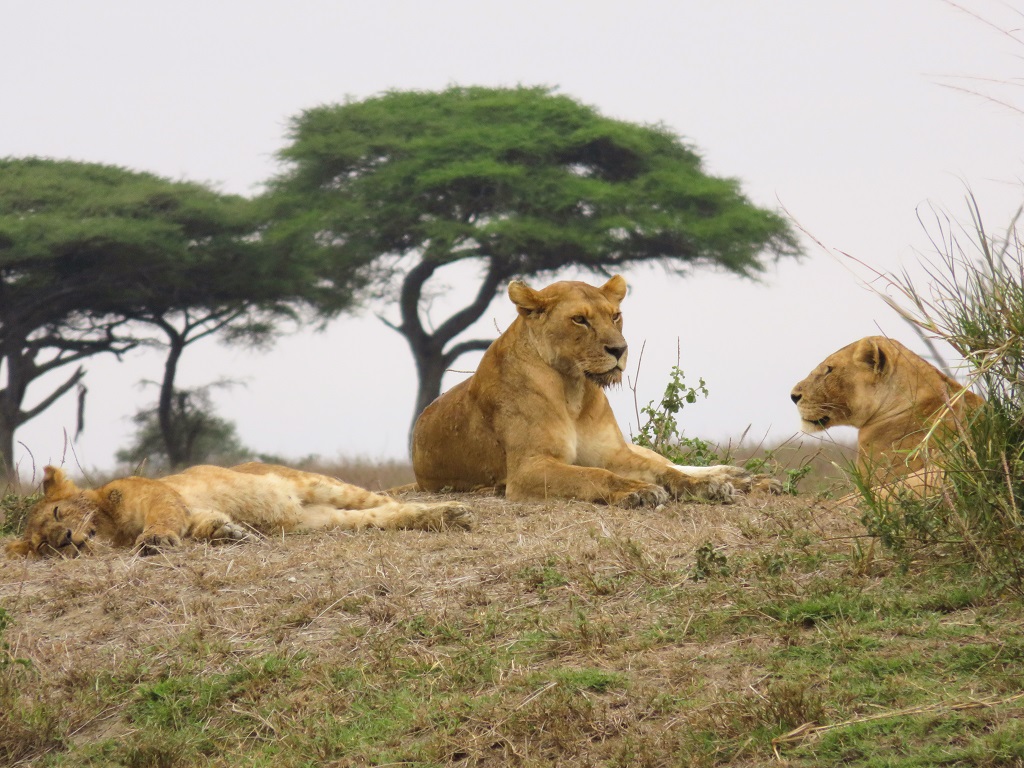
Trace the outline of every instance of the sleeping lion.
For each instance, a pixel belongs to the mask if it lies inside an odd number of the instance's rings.
[[[256,462],[230,468],[202,465],[159,479],[132,477],[112,481],[94,490],[80,489],[58,468],[45,467],[43,484],[44,498],[29,513],[23,537],[8,544],[7,551],[13,555],[76,555],[89,551],[94,535],[110,541],[116,546],[135,546],[145,555],[180,544],[182,538],[228,541],[244,539],[252,532],[268,535],[285,532],[332,528],[351,530],[363,528],[438,530],[446,528],[469,528],[473,520],[469,508],[457,503],[403,503],[324,475]]]
[[[627,358],[620,305],[626,293],[626,281],[616,274],[602,286],[564,280],[537,291],[517,280],[507,290],[519,316],[489,347],[473,375],[436,399],[419,417],[414,427],[412,455],[418,487],[428,491],[447,489],[466,491],[486,487],[503,487],[510,500],[567,498],[627,506],[656,505],[673,497],[726,502],[738,491],[750,488],[750,474],[734,466],[680,467],[654,452],[626,442],[603,389],[621,381]]]
[[[893,490],[904,489],[923,496],[935,491],[942,482],[942,472],[929,455],[927,439],[939,432],[939,438],[962,425],[964,417],[986,401],[896,341],[882,336],[870,336],[844,347],[828,357],[792,389],[791,398],[796,405],[806,432],[820,431],[835,426],[852,426],[858,429],[858,468],[871,486],[887,495]]]

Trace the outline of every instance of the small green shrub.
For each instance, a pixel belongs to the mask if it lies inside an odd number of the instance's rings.
[[[684,372],[677,364],[671,368],[669,381],[659,403],[651,401],[637,412],[639,423],[642,415],[645,419],[633,439],[634,443],[652,450],[677,464],[689,466],[708,466],[733,463],[732,451],[696,437],[684,436],[677,418],[686,406],[696,404],[701,397],[705,399],[710,395],[705,380],[699,377],[697,387],[686,385]],[[813,470],[807,461],[796,467],[783,467],[772,450],[767,450],[746,460],[743,464],[744,468],[756,474],[784,475],[783,492],[796,496],[799,483]]]

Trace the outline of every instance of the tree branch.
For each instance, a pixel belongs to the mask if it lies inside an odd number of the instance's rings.
[[[37,416],[48,408],[57,400],[65,394],[81,380],[85,374],[85,368],[79,367],[73,375],[47,397],[30,410],[26,411],[19,411],[18,418],[19,424],[26,422]]]
[[[463,341],[456,344],[443,354],[442,359],[442,366],[447,369],[452,366],[459,357],[470,352],[479,351],[485,351],[493,343],[493,339],[477,339]]]
[[[436,271],[440,265],[437,261],[421,261],[409,271],[404,279],[400,296],[400,310],[402,322],[398,329],[405,336],[414,349],[422,347],[428,337],[423,328],[419,315],[419,306],[423,286],[426,282]]]
[[[504,269],[500,268],[496,259],[491,258],[489,262],[488,271],[472,303],[454,314],[437,328],[432,337],[439,347],[443,347],[449,341],[468,328],[481,317],[493,300],[499,287],[507,276]]]

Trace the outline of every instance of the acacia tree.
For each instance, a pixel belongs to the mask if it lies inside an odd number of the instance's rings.
[[[120,354],[140,343],[138,320],[165,325],[178,335],[168,346],[174,362],[165,367],[164,383],[173,391],[173,377],[183,345],[210,328],[218,332],[267,333],[267,321],[290,300],[314,298],[325,313],[347,301],[346,287],[323,281],[301,259],[269,253],[262,245],[258,233],[259,214],[251,200],[217,193],[200,184],[177,182],[112,166],[35,158],[0,159],[0,415],[0,471],[14,475],[14,430],[47,408],[81,381],[84,371],[81,367],[32,405],[24,407],[28,387],[46,373],[104,351]]]
[[[613,120],[568,97],[544,88],[452,88],[441,92],[392,92],[362,101],[311,108],[292,120],[289,145],[279,153],[284,170],[267,185],[273,213],[269,236],[292,249],[318,251],[323,269],[353,269],[382,298],[397,302],[398,320],[385,322],[404,336],[412,351],[419,377],[415,416],[439,394],[443,374],[462,353],[487,348],[491,339],[458,339],[482,314],[509,279],[547,273],[572,265],[597,271],[623,270],[634,262],[656,262],[679,274],[697,265],[713,265],[747,277],[763,269],[765,256],[797,255],[799,247],[787,223],[776,213],[755,207],[743,196],[736,181],[705,175],[699,155],[668,129]],[[425,315],[429,280],[445,266],[468,260],[479,266],[480,281],[467,304],[430,330]]]

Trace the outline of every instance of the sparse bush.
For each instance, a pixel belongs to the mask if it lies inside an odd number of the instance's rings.
[[[686,385],[684,372],[677,363],[670,371],[670,378],[660,402],[651,401],[637,412],[638,424],[644,419],[637,434],[632,437],[634,443],[652,450],[677,464],[689,466],[709,466],[734,462],[731,449],[694,437],[688,437],[683,434],[677,419],[685,406],[695,404],[701,396],[706,399],[709,393],[705,380],[699,377],[697,387]],[[756,474],[784,475],[783,492],[796,496],[798,484],[813,470],[806,460],[796,467],[783,467],[772,450],[756,452],[743,463],[744,468]]]
[[[0,536],[20,534],[24,527],[24,522],[29,512],[39,499],[39,494],[23,496],[9,490],[0,495]]]
[[[855,477],[868,505],[864,521],[870,531],[891,548],[907,556],[926,547],[978,565],[995,584],[1024,592],[1024,409],[1024,247],[1016,216],[1004,235],[996,236],[987,231],[975,198],[969,198],[970,226],[961,226],[947,217],[937,217],[937,233],[932,239],[939,257],[939,266],[928,267],[928,291],[921,291],[907,274],[890,280],[906,301],[904,305],[893,304],[902,315],[929,336],[949,343],[964,359],[970,371],[969,383],[982,391],[988,404],[945,434],[936,429],[927,449],[946,474],[941,494],[923,500],[907,493],[884,499],[872,492],[864,477]]]
[[[209,392],[210,386],[186,390],[175,390],[170,414],[172,438],[177,446],[176,450],[185,460],[183,466],[203,463],[234,464],[254,458],[255,454],[241,443],[235,424],[216,415]],[[135,466],[148,463],[151,469],[161,472],[180,468],[170,464],[166,439],[160,425],[158,404],[137,411],[132,418],[136,431],[133,444],[116,452],[116,457],[119,462]]]

